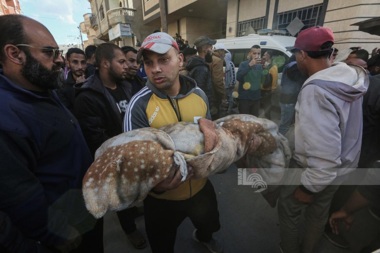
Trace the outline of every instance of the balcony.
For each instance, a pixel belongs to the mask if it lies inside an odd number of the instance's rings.
[[[136,11],[136,9],[127,8],[123,7],[119,7],[121,8],[117,8],[107,11],[107,14],[109,25],[112,27],[119,23],[126,23],[130,24],[134,22],[134,15]]]
[[[97,17],[94,15],[93,14],[90,18],[91,29],[92,28],[95,30],[99,29],[98,28],[98,24]]]

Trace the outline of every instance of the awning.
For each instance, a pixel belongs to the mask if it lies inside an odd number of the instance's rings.
[[[359,31],[362,31],[371,34],[380,36],[380,17],[375,17],[377,18],[373,18],[363,21],[352,24],[350,25],[353,26],[359,26]]]

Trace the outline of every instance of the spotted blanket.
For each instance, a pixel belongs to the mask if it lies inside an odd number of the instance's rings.
[[[143,128],[123,133],[108,140],[96,151],[94,163],[89,168],[83,180],[83,193],[87,209],[95,218],[100,218],[109,210],[121,210],[134,205],[143,200],[152,188],[165,179],[175,170],[180,169],[184,181],[187,175],[188,165],[193,168],[194,178],[201,178],[225,170],[233,163],[239,160],[246,166],[254,165],[260,168],[274,168],[273,172],[265,172],[269,180],[278,181],[282,179],[283,169],[290,158],[290,152],[285,138],[277,133],[277,125],[271,121],[248,115],[232,115],[213,122],[206,119],[201,119],[198,124],[182,122],[165,126],[159,129],[149,128]],[[282,168],[281,173],[275,170]]]

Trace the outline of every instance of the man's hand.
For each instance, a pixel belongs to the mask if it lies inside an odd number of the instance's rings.
[[[76,83],[82,83],[86,80],[85,75],[83,75],[78,77],[77,76]]]
[[[311,194],[307,193],[303,190],[299,187],[297,187],[293,194],[293,197],[298,201],[304,204],[309,204],[313,202],[314,200],[314,196]]]
[[[177,188],[179,185],[183,183],[182,181],[182,177],[181,173],[179,169],[173,169],[170,174],[167,178],[156,185],[152,190],[156,193],[163,193],[163,192]],[[193,171],[191,167],[188,167],[188,175],[186,179],[186,180],[192,177],[193,175]]]
[[[250,67],[251,67],[257,64],[261,64],[261,59],[259,58],[254,59],[256,58],[252,58],[249,63],[248,63]]]
[[[380,48],[377,48],[377,47],[373,49],[372,52],[372,56],[373,56],[380,53]]]
[[[330,216],[329,223],[333,233],[335,234],[339,234],[339,225],[338,227],[339,222],[343,222],[345,224],[345,228],[348,230],[349,230],[352,224],[354,219],[353,215],[348,214],[345,210],[340,210],[335,212]]]

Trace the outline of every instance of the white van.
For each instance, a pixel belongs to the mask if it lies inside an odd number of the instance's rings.
[[[286,47],[294,46],[295,40],[296,38],[291,36],[277,35],[264,35],[252,34],[246,36],[222,39],[218,39],[216,43],[223,43],[227,49],[231,52],[233,62],[237,69],[241,62],[247,60],[247,55],[253,45],[259,45],[262,49],[262,56],[266,50],[272,50],[274,54],[272,61],[277,64],[280,74],[282,71],[284,63],[288,61],[291,55],[291,52],[287,51]]]

